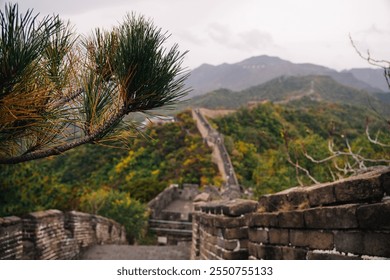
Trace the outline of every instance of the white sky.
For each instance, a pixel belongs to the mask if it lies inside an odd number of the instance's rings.
[[[127,12],[135,12],[152,19],[156,25],[172,34],[169,42],[179,44],[181,50],[189,50],[184,65],[193,69],[204,63],[215,64],[234,63],[253,56],[266,54],[299,63],[314,63],[340,70],[356,67],[371,67],[368,63],[359,57],[351,45],[349,38],[350,34],[361,52],[365,53],[369,50],[373,58],[390,60],[390,0],[59,0],[18,0],[21,9],[31,8],[43,15],[55,13],[74,24],[78,33],[86,34],[96,27],[102,27],[108,29],[122,21]],[[2,10],[5,0],[0,0]]]

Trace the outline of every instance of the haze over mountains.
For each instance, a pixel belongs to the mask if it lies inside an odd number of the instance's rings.
[[[187,81],[187,85],[193,89],[189,96],[192,97],[204,94],[222,88],[236,91],[240,91],[250,87],[259,85],[281,76],[302,76],[315,75],[328,76],[342,85],[371,92],[381,92],[389,90],[382,69],[364,68],[345,70],[340,72],[333,69],[318,65],[306,63],[298,64],[275,57],[263,55],[262,56],[252,57],[234,64],[223,64],[215,66],[207,64],[204,64],[192,71],[190,76]]]
[[[368,108],[374,108],[379,111],[388,115],[390,114],[389,106],[390,104],[389,93],[369,93],[365,91],[342,85],[329,76],[315,75],[307,76],[283,76],[273,79],[262,84],[239,91],[234,91],[226,89],[218,89],[205,94],[191,98],[191,105],[196,107],[217,108],[236,109],[242,106],[249,106],[268,101],[276,103],[287,103],[294,101],[302,100],[343,104],[352,105]]]

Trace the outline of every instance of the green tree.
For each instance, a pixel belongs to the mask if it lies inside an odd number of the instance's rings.
[[[135,132],[134,122],[125,121],[125,116],[135,112],[144,112],[174,103],[189,91],[183,87],[188,74],[184,72],[181,66],[185,53],[181,53],[176,44],[167,50],[163,45],[169,36],[143,16],[127,15],[121,25],[109,31],[98,29],[91,36],[81,39],[75,35],[70,25],[61,20],[58,16],[48,16],[41,20],[29,9],[25,14],[19,13],[18,4],[6,4],[5,9],[0,11],[1,32],[0,37],[0,163],[12,164],[60,154],[66,151],[87,143],[101,143],[105,141],[126,139]]]
[[[95,191],[88,191],[80,198],[80,209],[83,211],[108,217],[120,223],[125,227],[128,241],[131,242],[142,237],[146,233],[146,229],[148,217],[148,212],[146,206],[134,199],[127,193],[103,187]]]

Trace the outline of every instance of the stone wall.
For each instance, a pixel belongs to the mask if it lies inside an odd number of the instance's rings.
[[[167,206],[171,204],[173,201],[178,200],[191,201],[200,193],[198,185],[194,184],[185,184],[180,188],[177,184],[173,184],[160,193],[153,199],[148,203],[148,207],[151,213],[150,216],[152,219],[171,220],[181,220],[181,213],[172,212],[166,211]]]
[[[333,183],[294,188],[278,193],[261,197],[259,201],[237,200],[216,202],[198,205],[197,210],[193,215],[193,234],[192,259],[355,259],[390,258],[390,190],[390,168],[385,168],[373,172]]]
[[[96,244],[127,244],[126,235],[124,227],[112,220],[99,216],[73,211],[64,213],[58,210],[47,210],[38,212],[30,213],[21,218],[17,217],[12,217],[0,218],[0,259],[73,259],[77,258],[84,248]]]

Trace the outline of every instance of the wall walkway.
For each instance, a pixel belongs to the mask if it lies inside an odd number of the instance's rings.
[[[204,116],[200,107],[196,109],[192,110],[192,115],[196,122],[197,127],[202,136],[205,140],[208,146],[212,148],[213,152],[213,159],[217,165],[220,172],[226,183],[227,188],[235,189],[235,190],[239,191],[239,184],[232,164],[223,141],[223,135],[221,134],[210,125],[207,120]]]

